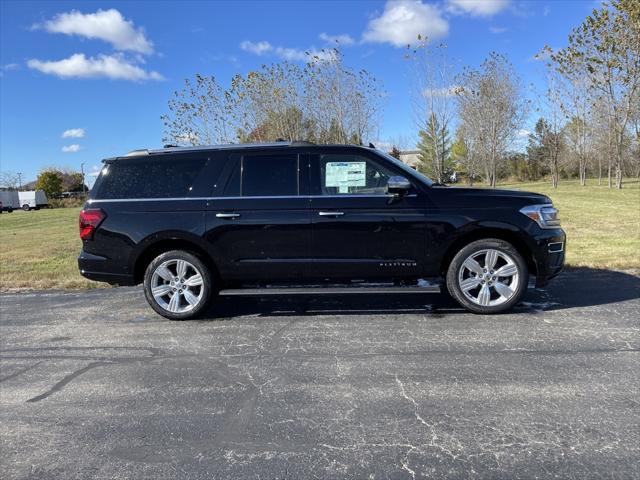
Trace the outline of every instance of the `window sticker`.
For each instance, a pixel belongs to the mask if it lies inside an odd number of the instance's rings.
[[[349,187],[362,187],[366,186],[366,162],[327,162],[325,169],[325,187],[337,187],[339,193],[349,193]]]

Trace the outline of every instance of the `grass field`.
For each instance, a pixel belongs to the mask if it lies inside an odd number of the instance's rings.
[[[559,209],[563,227],[568,234],[567,265],[612,269],[640,270],[640,182],[629,181],[621,191],[596,185],[594,180],[586,187],[580,187],[577,182],[562,182],[557,190],[552,189],[548,183],[536,183],[505,185],[505,187],[538,192],[549,195]],[[32,288],[36,289],[55,288],[90,288],[105,285],[86,280],[78,274],[76,259],[81,247],[77,225],[79,209],[70,208],[27,212],[3,213],[0,217],[0,290]]]
[[[78,235],[78,220],[79,208],[61,208],[27,212],[17,211],[0,214],[0,289],[31,288],[37,289],[54,288],[80,288],[100,286],[101,284],[84,279],[78,272],[77,257],[81,249],[81,242]]]

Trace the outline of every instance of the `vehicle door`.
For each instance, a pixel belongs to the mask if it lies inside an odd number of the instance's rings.
[[[270,281],[291,280],[299,277],[308,266],[311,238],[311,227],[309,207],[307,164],[302,165],[298,154],[284,150],[240,153],[231,155],[214,195],[208,202],[206,224],[206,238],[223,278],[250,281]]]
[[[425,197],[414,184],[404,195],[390,194],[387,189],[387,182],[393,176],[407,177],[406,173],[373,153],[366,152],[359,154],[346,151],[342,153],[315,154],[310,156],[312,239],[311,251],[315,264],[314,271],[320,276],[355,279],[419,277],[425,257]]]

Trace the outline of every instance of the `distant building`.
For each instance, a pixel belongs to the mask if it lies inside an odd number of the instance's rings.
[[[400,152],[400,160],[404,163],[410,166],[415,169],[417,169],[417,167],[420,162],[419,157],[418,159],[419,151],[417,150],[408,150]]]

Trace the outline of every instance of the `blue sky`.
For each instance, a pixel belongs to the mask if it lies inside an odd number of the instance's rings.
[[[166,112],[167,101],[184,79],[197,73],[214,75],[225,85],[233,75],[285,57],[297,62],[304,50],[323,48],[334,36],[341,36],[346,63],[353,68],[365,68],[381,80],[388,93],[379,132],[374,141],[387,142],[403,137],[416,137],[410,101],[410,76],[402,45],[417,32],[427,33],[448,44],[451,56],[463,65],[477,67],[491,50],[506,54],[525,83],[543,92],[543,66],[531,58],[547,43],[555,48],[564,46],[570,29],[578,25],[594,6],[594,1],[539,1],[519,2],[506,0],[380,1],[234,1],[218,1],[38,2],[1,0],[0,7],[0,171],[23,172],[23,179],[32,180],[45,165],[78,168],[83,161],[87,172],[98,167],[100,159],[138,148],[161,146],[162,129],[161,115]]]

